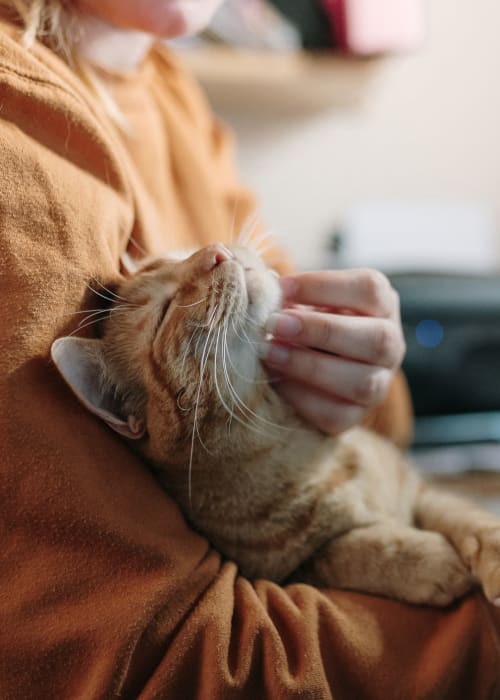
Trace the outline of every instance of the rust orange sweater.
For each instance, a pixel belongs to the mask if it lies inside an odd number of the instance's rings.
[[[240,221],[254,204],[233,175],[228,135],[212,118],[195,85],[164,49],[155,49],[137,73],[127,78],[103,76],[131,126],[128,136],[121,134],[83,83],[50,51],[39,45],[30,53],[20,46],[18,29],[0,22],[0,469],[0,699],[5,700],[65,700],[115,698],[214,700],[218,698],[278,699],[499,698],[498,615],[477,595],[448,610],[419,609],[359,594],[318,590],[301,584],[283,588],[265,581],[250,582],[187,526],[179,510],[122,441],[83,410],[63,384],[48,359],[52,339],[77,327],[77,309],[93,307],[88,280],[110,281],[119,275],[119,256],[125,250],[144,249],[150,253],[227,238],[235,200]],[[391,426],[396,404],[391,398],[389,412],[381,412],[381,423]]]

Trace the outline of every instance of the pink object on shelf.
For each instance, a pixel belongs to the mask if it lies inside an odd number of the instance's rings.
[[[402,52],[415,50],[423,44],[426,36],[426,17],[424,0],[321,0],[332,21],[336,40],[341,48],[355,54],[363,56],[391,52]]]

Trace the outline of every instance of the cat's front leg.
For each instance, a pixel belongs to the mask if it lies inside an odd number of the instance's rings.
[[[472,580],[466,568],[453,548],[445,538],[437,533],[420,531],[415,528],[403,526],[393,521],[386,521],[369,526],[357,528],[331,541],[315,554],[313,558],[300,569],[299,578],[315,585],[354,590],[393,598],[410,603],[442,606],[450,603],[467,592],[472,586]]]
[[[493,514],[484,511],[474,504],[424,485],[416,501],[415,517],[419,527],[440,532],[451,542],[474,577],[479,581],[488,600],[500,607],[500,518]]]

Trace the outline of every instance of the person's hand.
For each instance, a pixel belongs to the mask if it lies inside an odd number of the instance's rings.
[[[361,423],[367,414],[386,397],[393,378],[403,359],[405,348],[400,317],[399,298],[386,277],[377,270],[356,270],[311,272],[287,276],[281,280],[284,297],[283,310],[269,319],[267,329],[274,338],[263,350],[263,360],[278,380],[275,385],[276,391],[289,402],[297,413],[323,431],[334,435]]]

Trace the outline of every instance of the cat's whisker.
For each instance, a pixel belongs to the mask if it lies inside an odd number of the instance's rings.
[[[129,240],[135,247],[144,257],[148,257],[148,254],[146,250],[135,240],[133,236],[130,236]]]
[[[248,315],[248,313],[245,313],[244,316],[245,321],[249,323],[255,327],[259,329],[262,329],[262,324],[261,324],[257,322]]]
[[[207,334],[205,345],[203,350],[201,359],[200,364],[200,374],[199,389],[198,396],[199,394],[203,383],[203,379],[205,372],[210,356],[211,351],[214,344],[215,338],[215,334],[213,331],[213,326],[215,323],[215,319],[213,319],[213,322]],[[206,446],[202,438],[196,425],[196,427],[199,441],[207,453],[211,454],[210,450]]]
[[[108,313],[109,313],[109,308],[105,308],[101,309],[85,309],[77,311],[70,312],[63,314],[61,314],[61,318],[73,317],[79,315],[87,314],[95,312]]]
[[[104,291],[120,301],[128,302],[129,301],[125,298],[115,293],[115,292],[108,288],[103,284],[96,278],[92,278],[94,282],[98,284]]]
[[[199,331],[206,331],[209,326],[208,326],[206,322],[204,323],[188,322],[187,324],[189,327]]]
[[[223,347],[223,371],[227,389],[235,407],[238,408],[242,415],[241,419],[233,410],[232,414],[235,420],[246,428],[251,430],[264,437],[268,435],[262,428],[254,418],[247,414],[248,412],[252,413],[240,398],[233,386],[229,377],[229,373],[227,367],[227,361],[225,355],[225,350]]]
[[[195,356],[198,356],[199,354],[199,350],[200,344],[203,340],[203,334],[198,331],[198,336],[196,341],[195,350]]]
[[[90,311],[76,312],[77,313],[85,313],[88,315],[81,320],[77,327],[77,328],[81,328],[82,324],[94,317],[96,317],[105,314],[109,317],[112,313],[116,313],[119,311],[124,311],[128,310],[133,307],[122,305],[113,308],[96,310],[91,313]]]
[[[232,325],[233,331],[238,339],[243,342],[256,346],[258,345],[258,341],[252,341],[249,337],[247,333],[242,329],[246,336],[246,339],[242,338],[237,332],[235,324],[234,319],[232,319]],[[280,378],[267,378],[269,379],[257,380],[252,380],[257,384],[276,384],[283,380]],[[245,379],[244,375],[239,374],[232,362],[231,356],[228,347],[228,355],[230,362],[238,375],[243,379]],[[249,379],[248,381],[253,381]]]
[[[246,335],[246,338],[243,338],[238,332],[234,318],[231,319],[231,320],[233,328],[233,331],[236,337],[243,343],[252,343],[252,342],[248,336],[248,334],[246,334],[244,329],[240,326],[240,330]]]
[[[194,407],[193,422],[193,429],[191,441],[190,454],[188,470],[188,497],[190,508],[192,508],[192,469],[194,454],[195,437],[197,436],[203,446],[197,423],[199,403],[201,396],[201,392],[206,365],[210,348],[209,343],[211,339],[211,332],[214,323],[217,306],[216,306],[212,315],[212,321],[207,336],[203,350],[200,365],[200,376],[198,389]]]
[[[209,319],[206,323],[206,325],[201,327],[209,327],[209,333],[210,331],[213,323],[215,319],[216,314],[218,310],[219,306],[218,304],[215,304]]]
[[[255,253],[255,255],[261,258],[266,251],[273,248],[273,244],[272,240],[268,231],[264,231],[257,233],[255,237],[251,237],[246,243],[246,247]]]
[[[248,407],[238,394],[236,390],[230,380],[228,371],[226,374],[226,380],[228,384],[228,388],[231,392],[235,400],[239,407],[242,412],[246,411],[257,420],[259,420],[267,425],[274,427],[282,428],[282,426],[267,420]],[[227,357],[229,354],[229,350],[227,342],[227,325],[225,331],[225,356]],[[227,368],[227,362],[226,364],[226,370]]]
[[[109,312],[110,308],[103,308],[101,309],[86,309],[67,313],[62,315],[63,317],[80,315],[95,312],[100,312],[105,313]]]
[[[186,345],[183,355],[180,373],[182,377],[184,373],[185,364],[189,350],[194,339],[197,334],[197,328],[192,333]],[[200,335],[198,334],[197,342],[195,348],[195,354],[197,351],[197,349],[200,338]]]
[[[240,325],[240,329],[245,337],[243,338],[237,331],[234,320],[233,318],[233,330],[235,334],[242,342],[246,342],[248,344],[257,347],[259,342],[251,340],[244,328]]]
[[[85,285],[91,292],[100,297],[106,301],[112,303],[113,305],[116,301],[114,298],[106,296],[97,290],[87,283],[85,283]],[[138,305],[130,304],[130,305],[135,307]]]
[[[110,313],[110,311],[115,311],[123,309],[125,310],[130,309],[136,307],[129,304],[122,304],[120,305],[116,305],[113,307],[109,307],[94,309],[86,309],[65,313],[67,314],[62,314],[62,317],[74,316],[79,315],[94,313]]]
[[[258,414],[254,411],[240,398],[229,377],[229,373],[226,371],[226,380],[228,388],[241,411],[246,411],[258,421],[260,421],[268,426],[282,430],[288,430],[285,427],[271,421]],[[227,341],[227,323],[225,329],[225,336],[224,334],[225,342],[224,347],[225,353],[229,353]],[[227,371],[227,363],[226,365],[226,369]]]
[[[220,333],[221,327],[219,326],[217,331],[217,335],[214,358],[214,368],[213,373],[216,392],[221,403],[223,407],[229,415],[229,419],[231,420],[234,418],[238,420],[237,416],[235,416],[234,412],[226,403],[223,396],[218,384],[217,377],[218,368],[217,367],[217,358],[219,349]],[[223,356],[221,353],[221,358],[223,361]]]
[[[190,304],[184,305],[177,304],[176,307],[177,308],[190,308],[200,304],[208,299],[208,296],[205,297],[197,301]]]
[[[227,342],[227,334],[228,326],[226,323],[226,330],[225,337],[227,354],[227,358],[234,372],[238,377],[247,382],[256,385],[263,384],[267,384],[270,382],[266,379],[261,379],[259,380],[254,378],[248,377],[242,374],[235,365],[232,359],[231,354],[229,350],[229,345]],[[234,322],[233,325],[234,328]]]
[[[289,430],[289,428],[276,423],[265,418],[256,413],[251,409],[243,403],[243,406],[254,416],[268,425],[281,430]],[[226,350],[227,354],[230,358],[229,348],[227,342],[227,325],[226,327],[226,332],[225,336],[226,340]],[[269,383],[266,379],[262,383],[268,384]]]
[[[88,327],[93,325],[101,321],[100,317],[88,322],[83,325],[81,325],[77,326],[72,332],[68,334],[68,337],[72,336]]]
[[[104,309],[104,310],[92,313],[88,316],[80,321],[76,328],[68,335],[72,336],[80,331],[92,325],[99,323],[106,318],[108,318],[111,313],[116,313],[122,311],[127,311],[129,310],[123,307],[118,308]],[[104,316],[105,313],[108,316]]]
[[[248,216],[244,223],[237,240],[237,243],[243,246],[247,245],[248,241],[257,227],[259,218],[257,212],[254,212],[252,215]]]
[[[240,336],[236,327],[234,318],[231,319],[234,334],[241,342],[245,342],[245,340],[241,335]]]
[[[205,371],[215,339],[215,334],[213,334],[207,352],[204,365],[203,372]],[[197,426],[196,430],[199,441],[203,448],[208,454],[212,455],[213,453],[208,448],[203,440]],[[201,381],[200,384],[201,387]]]
[[[106,313],[107,314],[109,315],[110,310],[104,310],[102,311],[97,311],[86,316],[82,319],[80,321],[78,325],[77,326],[77,330],[82,328],[86,322],[93,318],[95,322],[102,320],[106,317],[101,316]],[[98,317],[100,316],[102,317],[100,318],[95,318]]]
[[[234,410],[228,407],[222,395],[217,382],[217,376],[216,357],[214,361],[214,379],[218,395],[223,406],[228,413],[231,419],[233,418],[247,429],[251,429],[260,434],[261,436],[266,434],[260,429],[255,421],[246,416],[240,405],[242,403],[239,398],[230,381],[225,358],[225,348],[223,343],[221,348],[222,352],[221,355],[223,372],[229,394],[234,404],[239,408],[243,415],[243,419],[235,414]],[[219,325],[217,342],[219,342],[219,337],[221,329]]]
[[[254,251],[258,251],[259,246],[263,243],[271,244],[272,242],[270,233],[267,229],[263,229],[253,236],[249,241],[249,245]]]
[[[219,307],[216,303],[216,305],[211,311],[208,320],[203,323],[201,323],[189,322],[189,325],[194,328],[197,329],[201,330],[205,330],[210,327],[211,324]]]
[[[229,238],[230,243],[231,245],[234,241],[235,225],[237,208],[238,204],[238,200],[239,199],[235,198],[233,208],[231,224],[230,223]]]
[[[248,218],[243,224],[237,236],[236,240],[236,244],[244,246],[246,237],[248,237]]]

